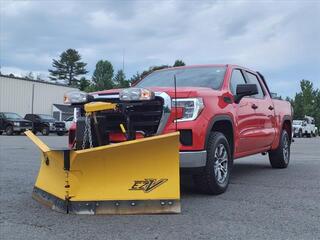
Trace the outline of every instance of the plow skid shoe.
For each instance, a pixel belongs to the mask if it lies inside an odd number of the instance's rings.
[[[54,210],[65,213],[84,214],[147,214],[170,213],[180,213],[180,188],[179,165],[179,133],[172,133],[109,145],[80,150],[52,150],[30,131],[25,134],[36,144],[41,151],[41,164],[38,176],[33,191],[33,198]]]

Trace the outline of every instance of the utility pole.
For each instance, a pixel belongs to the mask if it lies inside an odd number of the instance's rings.
[[[35,84],[33,84],[32,87],[32,92],[31,107],[31,112],[33,115],[34,111],[34,96]]]
[[[125,49],[123,49],[122,63],[122,70],[124,74],[124,63],[125,53]]]

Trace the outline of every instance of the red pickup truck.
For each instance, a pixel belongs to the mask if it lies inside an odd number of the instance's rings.
[[[191,173],[198,188],[204,192],[211,194],[220,194],[227,189],[234,159],[260,153],[268,153],[272,168],[285,168],[289,165],[292,124],[292,109],[289,102],[272,99],[264,77],[258,72],[235,65],[201,65],[170,68],[155,71],[128,89],[116,89],[103,91],[90,94],[90,101],[105,101],[117,103],[128,100],[128,96],[142,96],[145,92],[154,94],[154,99],[147,101],[132,101],[131,107],[132,117],[130,126],[135,135],[131,139],[176,131],[180,131],[180,164],[181,172]],[[123,121],[122,117],[116,113],[103,116],[108,125],[106,127],[111,143],[125,140],[118,125]],[[75,126],[71,127],[69,137],[69,143],[72,147],[76,141],[80,141],[83,130],[83,112],[78,111],[77,129]],[[83,144],[75,144],[79,146]]]

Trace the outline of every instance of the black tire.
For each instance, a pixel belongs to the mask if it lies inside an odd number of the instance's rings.
[[[217,132],[210,133],[207,145],[207,159],[205,168],[203,172],[197,175],[193,176],[196,187],[202,192],[208,194],[216,195],[225,192],[228,186],[233,163],[233,160],[230,149],[230,146],[227,139],[221,132]],[[226,155],[226,159],[222,157]],[[224,163],[220,165],[220,161]],[[221,170],[222,167],[225,171]],[[218,179],[220,175],[220,180]],[[218,156],[219,158],[215,157]]]
[[[65,135],[65,132],[57,132],[58,137],[59,136],[61,136]]]
[[[0,135],[2,135],[2,131],[0,131]]]
[[[281,135],[279,145],[277,149],[269,151],[269,160],[272,167],[273,168],[287,168],[288,164],[289,166],[290,156],[290,141],[288,133],[283,128]]]
[[[14,131],[13,130],[13,126],[9,125],[7,126],[5,132],[6,130],[6,135],[13,135]]]
[[[41,129],[41,131],[42,135],[47,136],[49,135],[50,131],[49,132],[49,127],[45,126]]]

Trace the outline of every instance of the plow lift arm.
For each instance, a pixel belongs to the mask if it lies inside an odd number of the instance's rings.
[[[179,133],[176,132],[134,140],[135,133],[130,132],[130,115],[126,116],[125,128],[123,124],[120,126],[128,141],[113,144],[105,143],[99,129],[96,114],[101,111],[119,110],[126,114],[126,109],[120,109],[119,104],[100,102],[94,102],[83,105],[87,118],[93,121],[93,127],[97,137],[98,145],[78,150],[68,149],[51,149],[30,131],[24,132],[41,151],[41,163],[39,172],[33,191],[33,198],[54,210],[65,213],[84,214],[146,214],[169,213],[180,213],[181,209],[180,204],[179,148]]]

